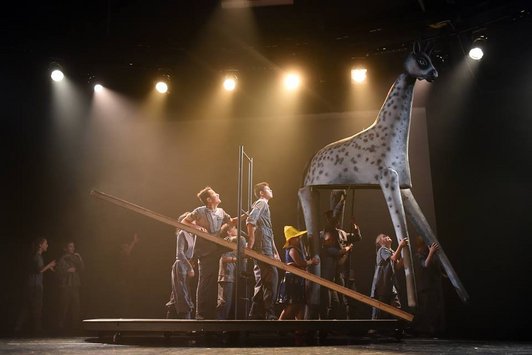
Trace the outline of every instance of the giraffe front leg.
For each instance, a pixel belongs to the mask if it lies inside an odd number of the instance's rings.
[[[404,209],[401,195],[398,175],[396,171],[392,169],[385,169],[382,173],[379,179],[380,184],[388,207],[398,243],[404,238],[408,238],[408,234]],[[404,265],[408,305],[411,307],[416,307],[416,293],[413,266],[411,255],[411,243],[408,243],[408,248],[403,248],[401,252]]]
[[[410,189],[402,189],[401,193],[407,215],[419,234],[421,235],[424,240],[425,244],[429,246],[433,243],[438,243],[440,246],[437,256],[450,281],[455,288],[457,293],[463,302],[467,302],[469,299],[469,295],[462,284],[439,242],[422,212],[413,195]]]
[[[305,226],[310,243],[310,255],[319,257],[320,245],[320,236],[318,228],[319,214],[319,194],[317,190],[309,186],[306,186],[299,189],[298,195],[304,216]],[[320,285],[311,282],[310,296],[308,302],[310,308],[317,309],[320,303]],[[317,276],[321,275],[320,263],[317,265],[313,265],[309,267],[309,272]],[[315,313],[311,311],[310,314]]]

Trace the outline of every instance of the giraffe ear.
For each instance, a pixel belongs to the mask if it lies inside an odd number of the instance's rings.
[[[413,53],[415,54],[419,54],[421,51],[421,46],[419,42],[420,41],[415,41],[413,45]]]
[[[433,46],[431,42],[426,42],[425,47],[424,45],[423,52],[425,53],[430,57],[432,53],[433,49]]]

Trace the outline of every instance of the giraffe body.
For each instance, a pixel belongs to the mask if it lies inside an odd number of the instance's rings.
[[[312,159],[305,180],[305,186],[328,186],[333,185],[344,186],[379,186],[380,176],[388,169],[392,169],[398,172],[400,188],[411,188],[411,181],[407,150],[413,92],[415,82],[405,74],[401,74],[390,90],[386,100],[379,113],[377,120],[368,128],[350,137],[331,143],[320,150]]]

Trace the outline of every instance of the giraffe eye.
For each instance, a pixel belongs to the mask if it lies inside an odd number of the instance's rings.
[[[427,61],[423,58],[417,58],[417,61],[420,66],[425,67],[427,65]]]

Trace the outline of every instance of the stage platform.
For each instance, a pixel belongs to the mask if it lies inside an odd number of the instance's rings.
[[[353,336],[366,336],[369,330],[387,334],[397,339],[401,338],[405,322],[394,319],[372,320],[361,319],[357,320],[257,320],[188,320],[166,319],[89,319],[83,321],[83,329],[99,338],[113,336],[113,342],[119,342],[129,336],[154,336],[161,335],[165,337],[178,336],[192,339],[208,336],[221,336],[224,342],[229,336],[232,341],[245,341],[255,334],[262,336],[269,334],[274,336],[278,334],[288,335],[293,334],[303,334],[311,338],[324,338],[330,334],[341,335],[346,337]]]

